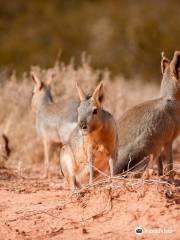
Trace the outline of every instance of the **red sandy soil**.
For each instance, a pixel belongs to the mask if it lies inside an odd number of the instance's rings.
[[[34,239],[38,240],[45,239],[75,239],[111,239],[115,240],[124,239],[163,239],[180,240],[180,187],[169,184],[155,177],[145,181],[141,179],[125,179],[109,181],[105,183],[98,184],[91,188],[85,188],[73,194],[64,187],[63,180],[53,177],[47,180],[20,179],[5,170],[1,172],[0,189],[0,240],[27,239]],[[138,237],[135,233],[135,228],[138,226],[142,227],[146,233]]]

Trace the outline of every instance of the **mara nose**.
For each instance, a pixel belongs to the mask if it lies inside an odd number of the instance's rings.
[[[79,123],[79,127],[84,130],[88,129],[87,128],[87,121],[85,120],[81,120]]]

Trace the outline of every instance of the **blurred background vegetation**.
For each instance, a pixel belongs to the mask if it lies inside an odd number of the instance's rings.
[[[113,74],[120,74],[127,78],[139,77],[147,81],[160,81],[160,54],[163,49],[170,58],[175,49],[180,49],[180,0],[164,0],[160,1],[154,0],[25,0],[14,0],[10,1],[0,0],[0,66],[14,68],[19,72],[28,71],[30,65],[39,65],[43,67],[48,67],[53,65],[56,59],[58,52],[61,51],[61,60],[67,63],[73,56],[76,66],[81,61],[81,57],[83,50],[90,56],[94,67],[110,69]]]

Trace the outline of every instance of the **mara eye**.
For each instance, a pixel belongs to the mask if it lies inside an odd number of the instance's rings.
[[[96,115],[97,113],[97,109],[94,109],[92,113],[94,114],[92,115]]]

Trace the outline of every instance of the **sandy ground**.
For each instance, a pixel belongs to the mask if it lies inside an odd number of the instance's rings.
[[[0,191],[0,240],[11,239],[34,239],[38,240],[43,239],[89,239],[162,239],[180,240],[180,186],[170,185],[154,176],[150,179],[146,180],[140,179],[121,179],[99,183],[90,189],[88,188],[82,189],[76,193],[72,194],[64,186],[63,180],[59,179],[55,176],[47,180],[31,179],[24,179],[16,177],[10,170],[1,170]],[[144,233],[138,237],[134,232],[137,226],[143,227]]]

